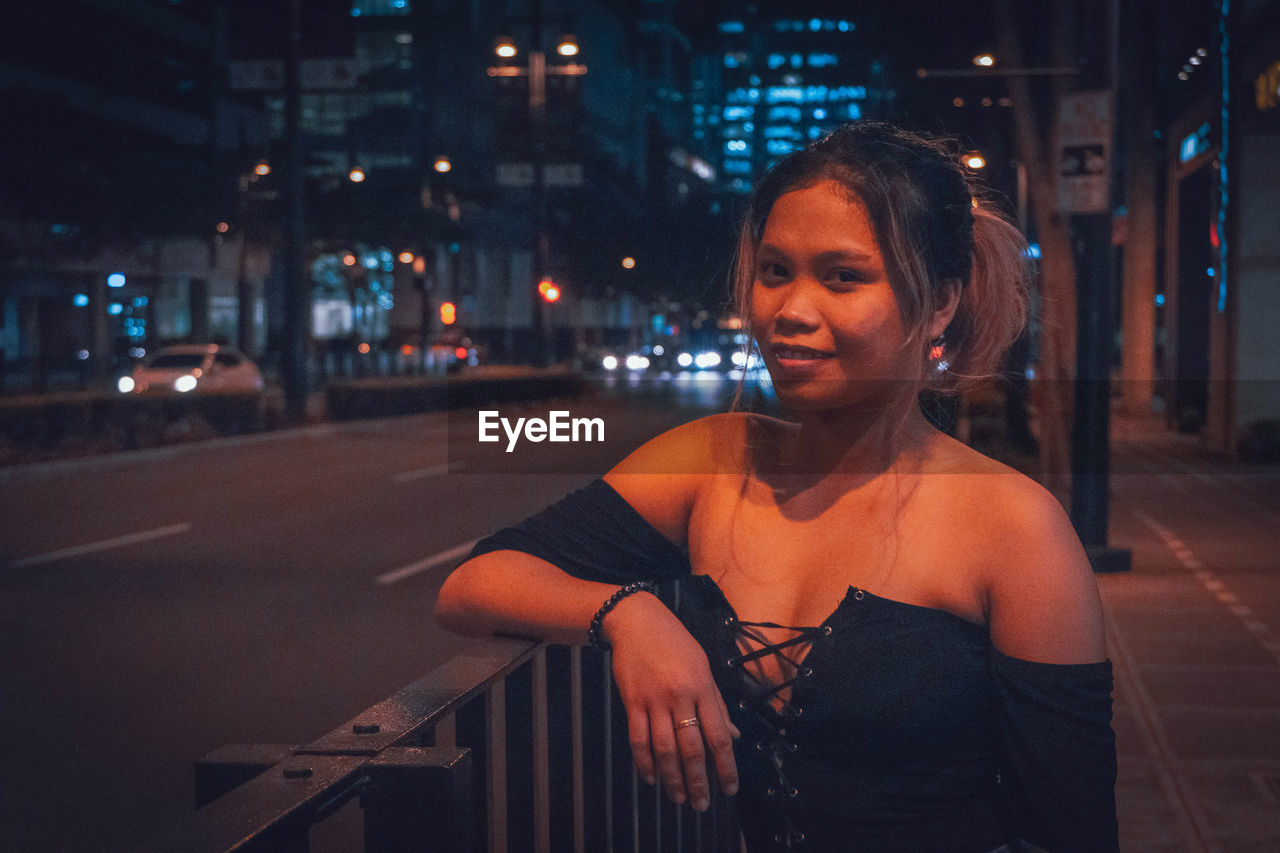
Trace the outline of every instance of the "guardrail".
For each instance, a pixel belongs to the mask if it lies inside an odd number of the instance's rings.
[[[659,787],[644,786],[633,770],[621,702],[612,683],[607,656],[593,650],[545,645],[526,640],[485,639],[328,734],[304,746],[231,746],[213,752],[196,764],[196,813],[190,818],[138,848],[138,853],[306,853],[310,829],[357,796],[363,811],[365,853],[427,851],[623,853],[738,853],[741,844],[731,801],[718,794],[704,814],[667,802]]]

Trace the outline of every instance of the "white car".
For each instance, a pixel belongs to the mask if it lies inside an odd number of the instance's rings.
[[[144,363],[134,367],[131,375],[119,378],[117,386],[121,393],[214,391],[259,393],[263,387],[262,375],[257,366],[241,353],[229,347],[213,344],[193,344],[162,347]]]

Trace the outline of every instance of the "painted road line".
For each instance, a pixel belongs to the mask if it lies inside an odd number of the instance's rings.
[[[416,562],[385,573],[375,578],[375,583],[381,585],[390,585],[453,560],[461,558],[467,555],[479,540],[474,539]]]
[[[447,463],[437,465],[397,474],[392,477],[393,483],[402,483],[448,474],[452,471],[457,472],[462,468],[461,464],[451,466]]]
[[[1280,641],[1268,624],[1254,617],[1254,613],[1241,603],[1237,595],[1226,584],[1210,571],[1203,568],[1201,562],[1191,550],[1178,538],[1174,532],[1141,510],[1131,507],[1132,515],[1160,538],[1165,546],[1183,566],[1192,572],[1206,590],[1214,596],[1216,600],[1225,605],[1240,619],[1243,627],[1280,663]]]
[[[82,545],[65,548],[39,555],[31,556],[10,562],[7,568],[24,568],[143,542],[189,532],[193,526],[189,523],[182,523],[121,536]]]

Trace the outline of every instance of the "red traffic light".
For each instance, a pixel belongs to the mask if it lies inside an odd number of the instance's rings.
[[[540,281],[538,288],[540,294],[546,302],[556,302],[560,297],[560,291],[551,278],[545,278]]]

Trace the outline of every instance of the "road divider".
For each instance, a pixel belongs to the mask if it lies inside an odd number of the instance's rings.
[[[375,578],[375,583],[379,585],[390,585],[398,582],[451,561],[458,560],[466,556],[479,540],[474,539],[426,558],[380,575]]]
[[[25,568],[121,547],[188,532],[193,528],[191,523],[181,523],[120,536],[100,541],[61,549],[43,554],[31,556],[10,562],[7,567],[11,569]]]

